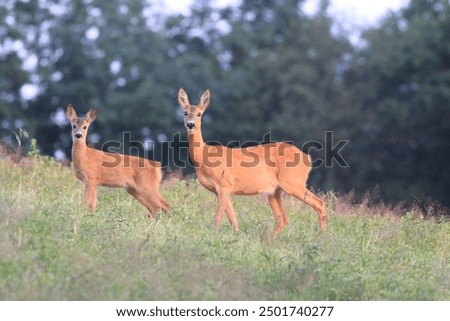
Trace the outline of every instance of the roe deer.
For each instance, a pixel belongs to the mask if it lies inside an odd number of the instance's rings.
[[[93,215],[95,211],[97,198],[96,193],[97,186],[116,187],[124,187],[127,192],[133,196],[146,207],[149,213],[149,217],[154,218],[159,208],[166,213],[170,206],[166,200],[160,195],[159,190],[162,174],[161,163],[133,156],[105,152],[91,148],[86,145],[86,138],[89,126],[95,119],[97,114],[96,110],[93,106],[84,117],[78,117],[76,112],[73,107],[69,104],[66,111],[66,115],[72,126],[72,159],[76,177],[85,184],[85,200]]]
[[[316,196],[307,189],[306,184],[311,167],[311,160],[309,156],[291,144],[281,142],[271,143],[245,148],[228,148],[224,146],[206,145],[203,139],[201,129],[201,120],[203,114],[210,102],[210,93],[207,89],[203,94],[198,105],[191,105],[185,90],[181,88],[178,94],[178,101],[184,112],[184,123],[188,133],[189,154],[194,166],[199,180],[202,185],[218,197],[218,205],[214,220],[215,227],[219,227],[225,212],[235,232],[239,230],[237,220],[229,195],[253,195],[265,193],[267,196],[276,221],[274,232],[277,236],[288,223],[282,202],[281,195],[282,191],[294,196],[309,205],[318,213],[322,230],[326,229],[327,218],[325,208],[325,202]]]

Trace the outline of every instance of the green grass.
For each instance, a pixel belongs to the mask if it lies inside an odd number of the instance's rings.
[[[164,215],[155,221],[147,219],[145,209],[122,189],[99,189],[97,212],[93,217],[82,207],[82,186],[69,169],[47,158],[38,157],[32,161],[24,159],[22,164],[12,164],[5,159],[0,160],[0,294],[0,300],[450,300],[450,224],[425,220],[410,213],[405,216],[337,214],[333,211],[335,199],[332,194],[327,195],[329,220],[327,232],[321,233],[317,216],[305,205],[286,197],[284,201],[290,223],[278,238],[272,239],[274,219],[264,197],[233,197],[233,203],[238,215],[240,233],[234,233],[226,219],[218,231],[211,226],[217,199],[194,180],[173,181],[161,190],[173,207],[171,217]]]

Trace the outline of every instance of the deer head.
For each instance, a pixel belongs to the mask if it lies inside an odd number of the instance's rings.
[[[180,88],[178,95],[178,101],[181,107],[184,112],[184,123],[189,135],[192,134],[196,130],[201,128],[201,120],[203,113],[209,105],[210,101],[210,94],[209,90],[206,90],[201,97],[198,105],[191,105],[187,94],[183,88]]]
[[[70,121],[72,128],[72,138],[74,142],[82,140],[85,141],[87,134],[88,129],[90,124],[96,119],[97,113],[95,107],[93,107],[88,111],[84,117],[78,117],[76,111],[70,103],[66,110],[66,118]]]

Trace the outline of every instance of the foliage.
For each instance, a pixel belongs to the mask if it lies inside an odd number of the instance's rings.
[[[233,233],[227,221],[219,230],[212,229],[212,215],[217,199],[194,180],[168,180],[164,182],[163,194],[173,206],[172,216],[165,215],[156,220],[148,220],[145,209],[124,191],[117,189],[99,189],[98,211],[93,217],[81,206],[82,186],[71,170],[50,158],[37,154],[16,164],[0,158],[0,172],[3,187],[0,191],[0,230],[0,299],[5,300],[450,300],[450,260],[448,246],[450,235],[450,225],[423,219],[411,212],[397,216],[384,213],[364,215],[366,208],[358,215],[333,210],[336,197],[328,193],[329,229],[321,233],[316,214],[297,200],[284,199],[290,224],[277,239],[271,238],[274,220],[267,202],[257,197],[235,197],[233,201],[239,215],[240,233]]]
[[[367,45],[360,53],[360,58],[366,63],[353,69],[359,75],[348,80],[360,84],[355,87],[360,96],[361,102],[360,113],[366,117],[361,122],[353,143],[360,147],[359,164],[354,167],[360,172],[359,183],[355,180],[355,187],[362,187],[361,182],[382,180],[383,187],[381,191],[383,196],[401,200],[424,199],[431,196],[448,204],[448,197],[450,174],[447,161],[450,156],[450,150],[446,137],[450,136],[450,110],[447,105],[450,100],[450,49],[446,40],[450,26],[450,11],[448,1],[414,0],[404,11],[387,18],[379,29],[367,30],[365,37]]]

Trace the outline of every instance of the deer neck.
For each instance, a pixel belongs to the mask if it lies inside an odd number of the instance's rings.
[[[87,157],[87,150],[88,148],[85,141],[83,140],[73,141],[72,152],[72,160],[75,167],[78,168],[84,163]]]
[[[195,167],[199,167],[203,162],[203,156],[205,144],[202,134],[201,129],[200,127],[197,131],[196,129],[193,133],[188,134],[189,150],[189,154],[192,162]]]

